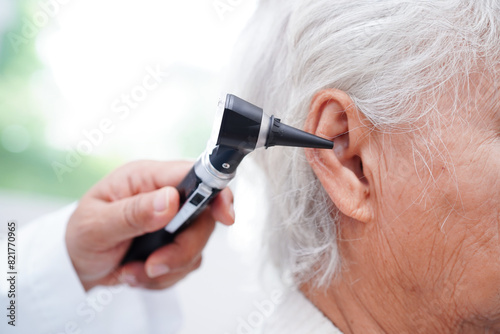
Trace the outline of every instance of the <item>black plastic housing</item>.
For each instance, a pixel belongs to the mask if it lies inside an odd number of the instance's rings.
[[[229,147],[242,151],[251,151],[255,149],[258,140],[262,119],[263,113],[262,109],[231,94],[228,94],[226,100],[224,114],[221,123],[220,131],[218,136],[217,145]]]
[[[210,162],[215,169],[222,173],[226,174],[230,174],[234,173],[241,162],[246,155],[250,151],[243,151],[230,147],[221,145],[216,147],[209,156]]]
[[[280,119],[271,116],[271,126],[265,146],[267,148],[274,146],[281,146],[298,147],[311,148],[332,149],[334,145],[332,141],[322,138],[282,123]]]

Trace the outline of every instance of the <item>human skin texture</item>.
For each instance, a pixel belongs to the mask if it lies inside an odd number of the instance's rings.
[[[344,333],[500,333],[500,86],[490,76],[478,74],[469,79],[470,91],[461,94],[458,111],[454,114],[451,95],[442,96],[437,102],[439,117],[422,119],[412,132],[374,129],[346,93],[335,89],[326,89],[319,92],[312,99],[305,130],[335,140],[335,150],[306,150],[308,161],[334,204],[342,212],[338,228],[338,246],[342,261],[341,270],[326,288],[317,288],[311,281],[302,285],[300,290]]]
[[[119,265],[134,237],[163,228],[175,215],[179,208],[179,194],[174,187],[179,184],[192,166],[192,162],[174,162],[138,161],[122,166],[95,185],[81,199],[67,226],[66,235],[66,244],[70,258],[83,286],[87,291],[98,285],[115,285],[121,283],[151,289],[162,289],[172,286],[201,265],[201,253],[214,229],[216,220],[228,226],[234,223],[233,197],[229,189],[223,190],[210,206],[185,230],[178,235],[173,242],[160,248],[151,254],[145,262],[133,262],[123,265]]]

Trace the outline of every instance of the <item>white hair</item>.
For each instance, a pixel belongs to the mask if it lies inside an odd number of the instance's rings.
[[[431,101],[445,92],[445,88],[463,86],[472,70],[498,65],[500,50],[500,2],[496,0],[441,0],[425,1],[403,0],[313,0],[263,0],[244,34],[236,56],[240,70],[230,88],[232,92],[276,115],[292,126],[302,128],[314,93],[326,88],[335,88],[345,91],[375,128],[390,131],[404,129],[408,132],[416,122],[429,120],[436,110]],[[339,271],[340,259],[337,248],[337,238],[339,213],[315,176],[305,158],[303,149],[281,149],[273,148],[259,156],[259,163],[266,172],[269,198],[272,204],[265,227],[265,243],[270,258],[284,274],[292,274],[296,284],[312,279],[319,285],[326,283]],[[424,101],[424,96],[435,97]]]

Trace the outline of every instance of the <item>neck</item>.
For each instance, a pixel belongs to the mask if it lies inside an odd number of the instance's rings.
[[[344,276],[326,289],[316,288],[309,284],[301,285],[301,292],[338,328],[345,334],[360,333],[455,333],[485,333],[485,328],[463,321],[458,317],[453,316],[453,308],[444,307],[443,303],[437,299],[426,302],[414,298],[416,291],[402,291],[393,285],[389,288],[375,288],[373,279],[369,281],[360,279],[354,280]]]

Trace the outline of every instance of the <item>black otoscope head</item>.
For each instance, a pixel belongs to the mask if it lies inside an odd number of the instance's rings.
[[[219,145],[226,146],[243,151],[248,150],[253,151],[256,147],[259,137],[263,116],[264,114],[262,109],[233,95],[228,94],[225,101],[222,118],[217,143]]]
[[[216,144],[210,156],[210,161],[215,169],[222,173],[229,174],[233,173],[241,161],[247,154],[260,147],[287,146],[328,149],[332,149],[334,144],[333,142],[281,123],[280,119],[265,114],[262,109],[248,102],[233,95],[227,94],[225,101],[221,101],[220,110],[223,114],[218,116],[221,120],[219,128]]]
[[[177,187],[181,196],[182,207],[178,213],[164,229],[135,238],[121,263],[127,263],[131,261],[145,261],[150,254],[160,247],[174,240],[176,234],[188,226],[235,176],[235,172],[239,164],[247,154],[260,147],[283,146],[291,146],[332,149],[334,143],[286,125],[281,123],[279,119],[266,115],[263,110],[233,95],[227,95],[225,99],[220,103],[218,117],[222,120],[214,125],[213,133],[207,149],[198,160],[185,178]]]

